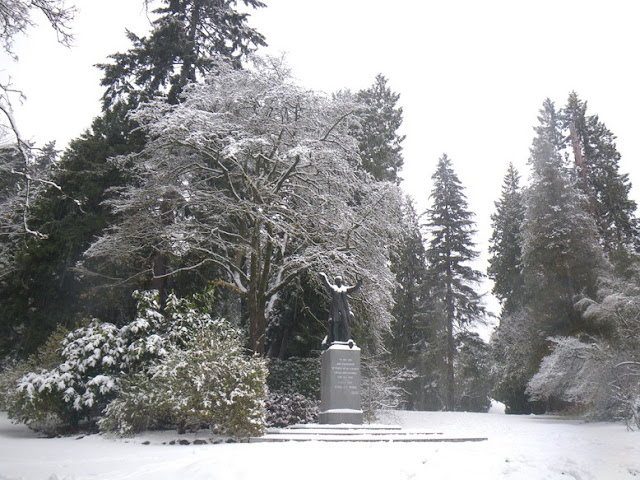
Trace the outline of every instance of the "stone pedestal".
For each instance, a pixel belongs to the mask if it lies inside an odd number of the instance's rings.
[[[363,424],[363,412],[361,406],[361,384],[360,361],[360,349],[355,346],[351,347],[347,344],[333,344],[323,352],[321,359],[321,389],[320,424]]]

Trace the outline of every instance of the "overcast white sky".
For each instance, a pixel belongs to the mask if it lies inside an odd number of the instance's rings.
[[[404,109],[404,187],[422,209],[426,207],[436,160],[447,152],[465,188],[480,229],[479,248],[486,249],[490,219],[508,163],[513,160],[526,178],[525,166],[538,110],[547,96],[561,108],[572,89],[588,102],[590,114],[596,113],[616,135],[623,158],[622,171],[631,174],[635,198],[640,200],[640,147],[638,114],[640,110],[638,52],[640,46],[639,3],[625,0],[437,0],[264,0],[268,8],[253,12],[250,23],[265,35],[270,46],[263,53],[286,54],[291,68],[302,85],[327,92],[345,88],[355,91],[370,86],[378,72],[386,76],[392,89],[401,94],[400,104]],[[76,0],[79,11],[74,26],[76,45],[71,51],[56,44],[53,32],[41,27],[17,42],[18,64],[0,58],[3,75],[9,74],[29,99],[17,112],[23,135],[39,142],[57,138],[59,147],[82,132],[99,112],[100,72],[91,65],[105,61],[107,55],[129,48],[123,31],[126,27],[143,34],[146,23],[141,0]]]

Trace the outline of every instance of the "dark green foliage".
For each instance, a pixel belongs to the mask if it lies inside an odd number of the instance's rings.
[[[392,259],[392,268],[397,284],[394,294],[394,306],[392,312],[396,320],[392,327],[391,334],[386,344],[389,349],[392,363],[399,372],[403,367],[411,373],[403,382],[402,386],[406,392],[403,402],[404,407],[413,410],[437,410],[442,408],[439,386],[444,385],[442,380],[446,361],[446,333],[437,317],[437,309],[433,308],[435,301],[430,295],[426,257],[418,216],[411,202],[406,202],[404,209],[404,228],[393,250]]]
[[[311,276],[307,273],[303,273],[286,287],[280,295],[273,311],[273,319],[267,332],[268,338],[267,356],[278,358],[282,360],[291,357],[306,357],[317,354],[321,347],[321,341],[327,334],[328,322],[326,318],[329,306],[323,294],[317,290],[318,285],[312,281]]]
[[[300,394],[310,399],[316,400],[320,400],[320,374],[321,366],[319,357],[315,358],[291,358],[287,360],[280,360],[273,358],[268,359],[268,366],[269,374],[267,378],[267,385],[270,392],[286,395]]]
[[[242,58],[260,46],[266,45],[264,37],[254,29],[247,25],[249,13],[240,13],[236,8],[237,0],[189,0],[185,1],[159,0],[161,6],[153,12],[159,16],[152,23],[153,28],[149,37],[139,37],[130,32],[126,32],[133,45],[129,51],[112,55],[113,63],[99,65],[104,71],[103,86],[107,87],[104,98],[106,108],[119,99],[125,98],[130,102],[139,103],[151,100],[159,93],[166,95],[170,103],[176,103],[184,86],[215,70],[218,58],[231,62],[240,69]],[[241,0],[245,6],[257,8],[265,7],[259,0]]]
[[[406,202],[404,209],[404,229],[393,250],[392,259],[392,270],[395,275],[397,286],[394,292],[394,306],[392,312],[396,320],[392,327],[392,335],[387,344],[392,354],[401,364],[405,364],[408,357],[412,356],[413,350],[425,337],[428,319],[426,312],[428,298],[426,260],[426,254],[420,229],[418,216],[412,203]]]
[[[539,116],[540,124],[537,128],[531,151],[530,163],[532,170],[532,181],[526,195],[526,207],[525,220],[522,228],[523,246],[522,264],[526,288],[535,322],[549,335],[561,332],[581,330],[585,328],[573,306],[576,294],[594,295],[598,269],[604,266],[601,252],[596,240],[596,233],[592,218],[586,212],[584,199],[576,188],[562,159],[560,137],[560,120],[551,101],[546,100]]]
[[[457,411],[487,412],[491,404],[490,396],[492,391],[491,372],[492,359],[490,346],[483,341],[476,333],[462,332],[456,337],[456,348],[457,354],[455,363],[456,393],[455,405]]]
[[[113,55],[114,64],[102,65],[105,75],[102,84],[107,87],[103,112],[93,123],[91,129],[70,144],[52,179],[61,189],[51,188],[33,206],[33,228],[47,237],[33,238],[11,250],[15,251],[11,264],[17,266],[0,284],[0,352],[32,353],[60,323],[73,328],[82,317],[95,316],[116,324],[123,324],[135,306],[127,300],[134,289],[151,287],[167,290],[167,281],[148,282],[149,277],[139,276],[126,283],[120,280],[134,275],[133,265],[122,265],[118,268],[100,269],[100,275],[92,275],[97,266],[82,256],[92,242],[114,223],[116,217],[104,202],[112,198],[114,190],[132,183],[131,163],[108,161],[115,157],[139,152],[146,143],[145,135],[127,115],[140,104],[159,95],[168,95],[175,104],[184,85],[195,80],[198,73],[209,71],[222,58],[233,62],[239,68],[241,58],[264,42],[263,36],[247,25],[248,14],[237,12],[234,1],[162,1],[156,12],[158,16],[149,37],[139,38],[130,33],[134,46],[129,52]],[[184,285],[194,280],[193,276],[186,275],[172,284],[177,290],[192,291],[196,289]],[[148,263],[157,266],[159,257],[147,248]],[[263,7],[258,0],[243,0],[244,5],[255,8]],[[199,277],[195,279],[199,289],[205,287],[207,279]],[[73,269],[83,260],[81,276]]]
[[[446,328],[447,356],[446,394],[444,398],[445,409],[452,411],[455,407],[455,375],[454,360],[456,352],[455,339],[455,332],[463,329],[472,322],[482,320],[485,312],[479,295],[474,288],[482,277],[481,273],[467,264],[478,256],[472,240],[474,229],[473,215],[469,210],[462,186],[452,167],[450,159],[444,154],[439,160],[436,170],[432,178],[434,185],[431,195],[433,205],[426,213],[430,241],[426,253],[431,284],[431,296],[434,307],[440,310],[435,318],[442,319]]]
[[[508,313],[504,312],[500,320],[500,325],[493,335],[491,341],[494,364],[492,375],[495,384],[492,397],[506,405],[506,413],[517,414],[529,414],[533,412],[533,406],[525,392],[529,379],[537,372],[537,367],[545,352],[545,334],[537,328],[529,311],[522,309]]]
[[[379,73],[376,77],[373,85],[367,89],[359,91],[356,98],[364,105],[357,113],[360,120],[360,128],[356,135],[358,140],[363,168],[371,174],[378,181],[385,181],[400,182],[399,173],[404,163],[401,144],[405,137],[397,133],[402,123],[402,108],[397,106],[400,95],[391,91],[387,84],[387,79]]]
[[[93,239],[114,220],[114,216],[103,202],[109,198],[109,188],[123,185],[127,180],[127,174],[106,160],[110,157],[130,153],[141,147],[145,137],[139,132],[131,133],[132,123],[125,118],[126,112],[117,107],[94,120],[92,128],[70,144],[52,178],[62,191],[51,187],[33,206],[34,227],[44,234],[45,238],[29,238],[15,257],[16,269],[0,284],[0,300],[5,308],[0,309],[0,322],[3,333],[0,345],[0,351],[14,351],[23,355],[31,353],[60,323],[72,329],[82,317],[97,316],[119,324],[126,314],[130,314],[133,306],[130,302],[122,302],[118,308],[104,289],[97,295],[88,295],[93,282],[88,279],[80,280],[72,271]],[[124,291],[117,289],[109,292],[115,297],[131,298],[132,287]]]
[[[587,115],[587,102],[581,101],[574,91],[569,96],[567,103],[560,113],[567,137],[567,146],[573,153],[574,164],[580,179],[579,186],[588,198],[588,210],[595,221],[599,238],[605,250],[614,261],[617,256],[624,256],[625,252],[635,251],[638,240],[638,223],[635,214],[637,204],[629,197],[631,186],[628,175],[619,173],[619,164],[621,156],[617,149],[615,141],[616,137],[596,115]]]
[[[270,393],[268,397],[266,407],[267,411],[266,422],[268,427],[286,427],[291,425],[300,424],[317,423],[319,415],[318,401],[312,400],[300,394],[290,394]]]
[[[493,293],[501,302],[503,307],[503,312],[512,312],[524,302],[524,280],[521,262],[522,258],[522,239],[521,232],[525,211],[523,195],[519,182],[520,178],[518,172],[511,163],[503,183],[501,198],[495,203],[496,211],[491,217],[493,230],[489,250],[491,256],[489,260],[488,275],[494,282]]]

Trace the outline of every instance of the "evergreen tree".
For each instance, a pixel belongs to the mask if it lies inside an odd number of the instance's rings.
[[[619,163],[621,156],[616,147],[615,136],[599,119],[597,115],[587,115],[587,103],[580,100],[576,93],[572,92],[569,96],[567,104],[561,112],[563,126],[568,132],[567,140],[570,145],[576,169],[581,180],[579,184],[583,192],[589,197],[589,211],[594,218],[601,243],[611,258],[624,260],[627,254],[634,251],[638,237],[637,220],[635,216],[636,204],[629,196],[631,186],[628,175],[619,173]]]
[[[602,256],[596,241],[596,233],[592,219],[586,211],[586,201],[577,188],[574,181],[565,165],[561,154],[562,140],[559,117],[552,102],[547,99],[544,103],[538,118],[540,123],[535,129],[536,135],[533,141],[529,163],[532,171],[531,184],[526,195],[526,209],[523,227],[523,269],[526,287],[534,314],[549,334],[560,331],[583,330],[584,326],[580,324],[580,317],[574,309],[574,301],[577,294],[594,295],[598,269],[602,264]]]
[[[426,256],[419,219],[412,202],[407,199],[403,212],[403,230],[392,252],[391,265],[397,285],[394,291],[394,305],[392,312],[395,319],[387,345],[391,355],[391,362],[397,369],[405,367],[411,369],[416,376],[409,380],[404,388],[408,391],[406,408],[420,410],[441,407],[430,388],[438,374],[435,370],[437,365],[442,365],[442,360],[438,363],[433,355],[435,347],[438,343],[427,311],[429,299],[426,264]]]
[[[404,163],[401,144],[405,137],[398,134],[398,130],[402,123],[403,108],[397,106],[400,95],[392,91],[387,84],[387,79],[379,73],[376,77],[373,85],[367,89],[362,90],[357,94],[357,98],[364,106],[359,110],[360,128],[356,135],[359,143],[362,164],[365,170],[372,174],[377,181],[385,181],[400,182],[399,173]]]
[[[493,293],[501,302],[503,307],[503,312],[513,312],[524,300],[524,281],[521,264],[522,250],[522,243],[521,232],[525,209],[522,191],[520,185],[520,177],[514,166],[510,164],[503,183],[501,197],[495,204],[496,212],[491,216],[493,231],[490,241],[489,253],[492,255],[489,260],[488,275],[494,282]]]
[[[506,413],[519,414],[544,413],[544,407],[532,402],[525,392],[529,381],[535,374],[545,353],[545,344],[546,334],[537,324],[529,308],[521,308],[511,312],[502,311],[499,325],[491,337],[493,364],[492,380],[494,385],[492,397],[506,405]]]
[[[462,186],[452,167],[450,159],[444,154],[439,160],[436,171],[432,177],[434,185],[431,195],[433,206],[426,211],[428,229],[431,237],[426,253],[432,285],[431,295],[435,304],[441,305],[447,340],[447,362],[445,408],[452,411],[455,407],[455,376],[456,332],[461,331],[472,322],[483,318],[484,310],[480,295],[473,289],[483,275],[468,264],[478,256],[472,240],[474,229],[473,215],[469,210]]]
[[[156,3],[162,5],[153,12],[158,16],[152,23],[152,33],[147,37],[139,37],[131,32],[126,32],[133,45],[129,51],[112,55],[113,63],[98,65],[105,73],[101,84],[107,88],[104,96],[105,106],[109,106],[119,100],[134,105],[150,100],[160,93],[166,95],[170,103],[177,103],[184,86],[217,69],[216,63],[220,59],[231,62],[236,68],[240,68],[242,59],[258,47],[266,45],[264,37],[254,29],[247,25],[249,14],[239,12],[236,6],[238,0],[145,0],[147,4]],[[241,0],[244,5],[253,8],[260,8],[266,6],[258,0]]]
[[[497,361],[495,397],[505,403],[510,413],[529,413],[541,407],[533,404],[526,393],[528,383],[537,370],[548,349],[547,337],[554,335],[576,335],[582,333],[593,333],[593,327],[586,323],[574,305],[579,295],[594,296],[597,276],[604,263],[593,220],[587,211],[587,200],[576,185],[576,179],[570,174],[574,171],[564,163],[563,155],[564,137],[561,131],[561,120],[552,102],[547,98],[541,108],[530,155],[531,183],[524,196],[525,214],[522,226],[522,269],[525,285],[526,301],[513,311],[503,314],[500,325],[493,338],[494,355]]]
[[[392,258],[392,270],[395,275],[397,286],[394,292],[394,306],[392,312],[396,320],[393,330],[393,337],[390,341],[389,345],[396,358],[406,357],[415,346],[421,341],[424,336],[423,330],[426,323],[425,310],[427,273],[426,266],[425,250],[419,224],[419,219],[412,201],[407,201],[404,206],[404,228],[398,242],[395,246]]]

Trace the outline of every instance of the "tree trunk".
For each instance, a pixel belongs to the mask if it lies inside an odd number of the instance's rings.
[[[454,312],[453,297],[450,282],[447,286],[447,340],[447,380],[446,403],[445,407],[447,411],[453,411],[455,408],[455,381],[454,366],[455,346],[453,326],[454,322]]]
[[[260,302],[257,298],[253,297],[248,299],[249,327],[249,338],[250,348],[259,354],[264,355],[265,351],[266,330],[267,324],[264,302]]]
[[[164,306],[166,291],[167,277],[165,276],[168,272],[168,256],[162,252],[157,252],[152,259],[152,265],[153,277],[150,286],[152,290],[158,290],[160,305]]]
[[[455,408],[455,384],[454,361],[455,352],[454,329],[454,324],[455,308],[453,294],[453,277],[451,263],[451,252],[449,248],[447,252],[446,297],[447,347],[447,388],[445,402],[446,402],[445,409],[452,412]]]

